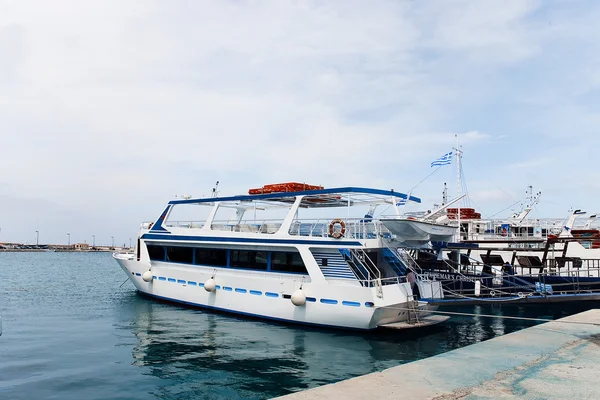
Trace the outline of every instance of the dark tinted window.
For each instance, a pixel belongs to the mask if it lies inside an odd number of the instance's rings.
[[[233,267],[242,268],[261,269],[266,270],[267,268],[268,253],[261,251],[233,250],[231,251],[230,266]]]
[[[196,248],[196,254],[195,263],[199,265],[220,266],[227,266],[227,251],[223,249],[210,249]]]
[[[288,272],[307,274],[307,271],[304,264],[300,254],[297,252],[272,252],[271,257],[271,270],[275,271]]]
[[[187,247],[167,247],[167,261],[174,262],[183,263],[187,263],[191,264],[193,259],[193,248]]]
[[[164,261],[165,257],[164,247],[162,246],[151,245],[147,245],[148,252],[151,260],[158,261]]]
[[[505,263],[501,255],[497,254],[490,254],[489,256],[485,254],[484,253],[481,257],[482,261],[486,264],[493,266],[501,266],[505,264]]]

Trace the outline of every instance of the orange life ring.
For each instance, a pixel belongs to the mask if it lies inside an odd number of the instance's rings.
[[[338,218],[332,220],[329,225],[329,236],[338,239],[344,236],[344,235],[346,231],[346,227],[345,223],[342,219]],[[340,225],[341,230],[337,231],[336,232],[335,227],[336,225]]]

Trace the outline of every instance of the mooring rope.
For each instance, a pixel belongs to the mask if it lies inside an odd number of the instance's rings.
[[[450,315],[491,318],[519,320],[537,322],[554,322],[566,324],[572,324],[585,325],[600,326],[600,323],[587,322],[579,321],[565,321],[541,318],[522,317],[510,316],[506,316],[486,314],[468,313],[461,312],[441,311],[437,310],[415,309],[406,308],[400,307],[383,307],[389,309],[395,309],[403,311],[416,312],[427,314],[434,313],[439,314]]]

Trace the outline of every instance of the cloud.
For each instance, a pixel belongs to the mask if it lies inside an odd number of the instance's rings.
[[[429,163],[454,146],[457,133],[465,155],[466,174],[475,182],[485,182],[486,176],[504,186],[524,186],[530,178],[548,186],[569,178],[570,167],[562,167],[551,180],[530,164],[522,177],[507,176],[507,165],[531,162],[530,152],[543,151],[549,161],[559,156],[572,134],[581,142],[568,151],[572,156],[598,140],[593,137],[600,118],[592,105],[600,57],[593,51],[600,35],[592,27],[600,9],[594,2],[584,2],[565,11],[561,3],[532,1],[476,2],[328,2],[119,1],[87,2],[58,0],[51,3],[20,1],[0,3],[0,127],[2,148],[0,188],[3,210],[8,197],[34,200],[42,229],[55,232],[55,240],[62,240],[69,224],[44,221],[48,201],[71,210],[83,219],[111,215],[110,227],[93,226],[96,235],[129,237],[141,221],[152,218],[172,194],[208,192],[216,180],[221,180],[223,193],[239,193],[264,183],[297,180],[333,186],[351,184],[408,190],[431,172]],[[421,198],[436,198],[442,181],[449,181],[456,172],[448,167],[419,186]],[[25,211],[25,203],[10,205]],[[561,147],[544,140],[551,136]]]

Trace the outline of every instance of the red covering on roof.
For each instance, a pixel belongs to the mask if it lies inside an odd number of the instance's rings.
[[[308,185],[304,183],[290,182],[285,183],[264,185],[262,188],[251,189],[247,192],[251,195],[286,192],[294,192],[316,190],[323,190],[324,186]]]

